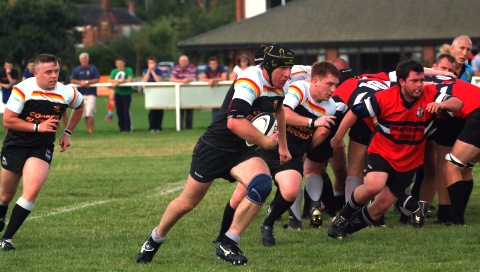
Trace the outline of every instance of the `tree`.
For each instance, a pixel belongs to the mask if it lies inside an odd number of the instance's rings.
[[[110,43],[105,45],[99,44],[84,48],[78,50],[89,52],[92,60],[95,59],[95,64],[102,73],[109,73],[112,68],[115,56],[123,56],[126,60],[128,65],[135,69],[136,75],[140,75],[145,65],[146,56],[153,55],[160,61],[164,60],[177,62],[179,56],[185,53],[177,48],[177,43],[182,40],[195,35],[234,21],[234,1],[217,1],[216,5],[209,5],[207,10],[201,9],[195,4],[193,0],[185,0],[185,4],[181,4],[179,0],[163,0],[161,1],[149,1],[151,5],[147,13],[151,15],[150,19],[145,19],[141,29],[137,31],[133,31],[129,37],[122,36],[114,38]],[[136,6],[137,16],[140,12],[138,6]],[[203,61],[209,56],[200,56]],[[136,1],[137,4],[144,1]],[[156,10],[160,13],[155,14]]]
[[[73,28],[79,24],[74,7],[59,0],[39,0],[35,1],[23,0],[17,0],[12,6],[4,4],[0,7],[1,28],[0,32],[1,44],[0,58],[5,59],[12,59],[15,64],[23,66],[28,59],[36,56],[41,53],[49,53],[61,57],[64,62],[71,62],[74,50],[74,33]]]

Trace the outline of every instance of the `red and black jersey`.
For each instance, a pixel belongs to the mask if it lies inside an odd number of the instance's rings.
[[[375,74],[364,74],[360,76],[353,78],[347,80],[338,87],[332,97],[336,103],[338,109],[344,109],[343,111],[344,115],[353,105],[357,104],[376,93],[378,91],[388,89],[390,85],[389,78],[387,74],[383,72]],[[364,118],[363,120],[372,131],[374,126],[371,118]]]
[[[463,119],[467,119],[474,110],[480,108],[480,88],[477,86],[462,80],[457,80],[453,78],[440,76],[434,77],[426,77],[426,81],[437,83],[433,85],[428,85],[423,88],[435,89],[439,92],[454,96],[460,99],[463,103],[463,107],[459,110],[452,113],[454,117]]]
[[[405,172],[415,168],[422,164],[424,159],[425,140],[428,133],[432,126],[435,115],[424,110],[428,104],[432,102],[441,102],[451,97],[444,93],[439,92],[434,88],[426,88],[418,99],[412,102],[406,102],[401,94],[399,86],[394,86],[384,91],[378,92],[366,99],[362,103],[362,115],[368,113],[371,117],[376,116],[378,121],[378,125],[368,149],[368,154],[378,154],[387,160],[396,171]],[[356,109],[354,112],[358,115],[360,112]]]

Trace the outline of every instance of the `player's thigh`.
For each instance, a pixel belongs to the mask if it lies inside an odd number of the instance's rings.
[[[460,140],[457,140],[452,148],[451,153],[453,155],[461,162],[465,164],[471,162],[478,162],[478,160],[480,152],[480,148],[479,148],[474,145],[464,142]]]
[[[326,171],[326,167],[327,161],[319,162],[312,161],[312,160],[307,157],[306,159],[305,157],[303,169],[304,169],[304,175],[321,175]]]
[[[301,173],[296,170],[290,169],[279,172],[275,175],[275,179],[279,187],[281,193],[284,198],[293,201],[297,196],[301,186],[302,181],[302,177]]]
[[[270,175],[270,172],[267,165],[263,159],[259,157],[252,157],[239,163],[231,169],[230,173],[232,177],[236,179],[239,183],[242,183],[246,188],[250,182],[255,176],[259,174],[263,174]]]
[[[349,141],[348,154],[348,171],[347,175],[350,176],[356,176],[360,178],[363,178],[366,154],[367,150],[367,146],[357,142],[351,140]]]
[[[0,201],[4,203],[8,203],[12,200],[16,193],[18,188],[21,177],[21,173],[15,173],[6,169],[2,168],[1,170],[0,191]]]
[[[203,198],[206,194],[213,181],[205,182],[200,182],[196,180],[190,175],[189,175],[185,186],[182,192],[178,198],[182,204],[187,206],[192,207],[196,206]]]
[[[22,197],[31,202],[34,202],[39,192],[43,185],[47,180],[50,168],[50,164],[46,161],[42,159],[35,157],[31,157],[26,160],[22,175],[23,177],[23,182]]]
[[[397,200],[397,197],[392,193],[388,187],[384,187],[381,192],[377,194],[371,204],[368,208],[369,213],[373,217],[378,217],[380,216],[387,211],[392,204]]]

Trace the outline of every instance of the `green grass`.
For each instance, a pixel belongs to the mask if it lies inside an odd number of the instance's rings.
[[[104,123],[106,99],[99,98],[95,133],[88,136],[83,120],[72,136],[72,146],[64,153],[55,152],[49,178],[41,192],[33,212],[13,239],[17,249],[11,252],[0,252],[1,271],[230,271],[234,269],[240,271],[466,271],[478,270],[478,253],[480,249],[479,226],[479,186],[475,186],[466,215],[467,227],[444,227],[433,225],[433,219],[428,219],[423,229],[398,224],[398,215],[391,211],[386,214],[387,228],[367,228],[342,241],[327,238],[326,228],[297,231],[284,230],[280,227],[288,221],[285,215],[276,225],[277,246],[270,248],[262,246],[259,226],[266,215],[265,207],[242,237],[241,246],[249,260],[248,266],[235,268],[217,259],[214,254],[215,248],[211,242],[216,237],[224,206],[236,186],[220,179],[214,182],[208,194],[196,209],[186,216],[174,227],[152,263],[141,267],[135,263],[136,254],[149,233],[157,224],[167,204],[179,194],[187,176],[192,148],[207,125],[211,115],[209,110],[195,111],[194,130],[175,132],[173,111],[166,111],[164,130],[160,133],[149,133],[147,117],[142,94],[135,94],[132,107],[134,133],[120,134],[115,123]]]

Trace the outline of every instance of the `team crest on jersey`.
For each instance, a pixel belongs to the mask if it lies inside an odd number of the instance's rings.
[[[50,161],[51,159],[51,151],[47,149],[45,154],[45,158]]]
[[[424,110],[420,107],[418,107],[417,110],[417,116],[418,118],[423,117],[424,113]]]
[[[278,100],[274,100],[273,105],[274,109],[277,109],[278,105],[279,100],[278,102]]]
[[[3,156],[2,157],[2,165],[6,165],[4,166],[8,165],[7,159]]]
[[[60,112],[60,106],[54,106],[54,111],[58,113]]]

